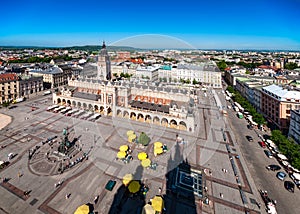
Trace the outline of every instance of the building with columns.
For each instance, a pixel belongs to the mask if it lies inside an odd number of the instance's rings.
[[[163,126],[193,132],[195,127],[194,114],[194,100],[188,89],[173,89],[165,87],[160,87],[142,84],[137,84],[130,82],[115,82],[100,80],[96,78],[79,78],[69,80],[68,86],[64,87],[58,92],[53,94],[53,103],[63,105],[70,106],[74,108],[82,109],[114,117],[119,117]]]

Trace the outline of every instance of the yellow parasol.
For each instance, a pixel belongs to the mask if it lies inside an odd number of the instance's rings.
[[[145,159],[141,161],[141,165],[144,167],[149,167],[151,163],[151,160],[149,159]]]
[[[146,204],[143,208],[142,214],[155,214],[155,210],[153,208],[150,204]]]
[[[133,175],[131,174],[126,174],[123,178],[123,184],[126,186],[132,181],[133,177]]]
[[[163,149],[161,148],[155,148],[154,151],[154,155],[161,154],[163,153]]]
[[[84,204],[84,205],[79,206],[74,213],[75,214],[89,214],[90,213],[90,209],[88,205]]]
[[[127,145],[123,145],[119,147],[119,149],[121,152],[125,152],[129,149]]]
[[[164,204],[163,206],[163,200],[161,196],[155,196],[152,200],[152,206],[155,211],[161,212],[163,208]]]
[[[134,134],[134,131],[133,130],[129,130],[128,132],[127,130],[127,135],[129,138],[129,136]]]
[[[154,148],[159,148],[163,146],[164,145],[160,142],[155,142],[154,144]]]
[[[144,160],[148,158],[147,157],[148,155],[144,152],[140,152],[138,155],[138,159],[140,160]]]
[[[126,156],[126,152],[119,151],[117,154],[117,157],[120,158],[125,158]]]
[[[134,139],[136,139],[136,135],[134,134],[130,135],[128,137],[128,142],[131,142],[129,143],[133,142]]]
[[[131,181],[128,187],[129,192],[134,193],[138,192],[139,191],[141,186],[139,182],[134,180],[135,181]]]

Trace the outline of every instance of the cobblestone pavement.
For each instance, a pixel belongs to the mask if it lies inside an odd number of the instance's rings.
[[[158,189],[162,187],[162,194],[175,201],[176,197],[168,194],[166,184],[166,174],[179,164],[173,161],[176,154],[175,143],[177,133],[186,143],[178,145],[183,160],[187,160],[193,169],[203,170],[209,173],[204,176],[208,190],[205,194],[210,201],[208,205],[204,204],[200,199],[196,198],[194,205],[198,213],[223,213],[224,209],[231,213],[260,212],[259,208],[250,204],[249,198],[259,199],[253,192],[253,183],[242,159],[233,159],[240,181],[239,185],[229,157],[239,154],[238,145],[234,144],[235,138],[226,119],[215,105],[213,94],[209,92],[207,97],[199,93],[200,102],[197,107],[196,118],[197,124],[195,133],[188,132],[120,118],[102,117],[95,122],[65,116],[58,113],[47,112],[46,108],[52,104],[49,97],[36,97],[31,100],[18,104],[17,108],[6,110],[1,108],[0,112],[13,117],[12,123],[0,132],[0,145],[6,145],[0,152],[1,159],[5,159],[10,152],[17,153],[16,157],[10,161],[9,165],[0,170],[0,177],[10,178],[9,183],[1,183],[0,192],[6,192],[5,197],[0,200],[0,211],[11,213],[16,211],[17,207],[28,213],[73,213],[79,205],[89,202],[93,203],[95,196],[98,196],[98,201],[95,205],[95,210],[99,213],[108,213],[116,196],[120,193],[122,185],[122,177],[129,172],[136,175],[141,163],[137,158],[138,153],[143,151],[147,152],[150,159],[158,165],[156,170],[142,169],[139,176],[142,182],[150,186],[145,198],[146,203],[158,193]],[[78,138],[78,144],[84,153],[88,153],[88,158],[69,170],[62,173],[52,173],[57,170],[48,170],[48,175],[37,173],[39,167],[43,167],[43,164],[37,164],[33,169],[28,160],[28,150],[38,145],[43,146],[41,142],[50,137],[60,134],[66,126],[70,132],[71,138]],[[138,134],[145,132],[151,137],[151,144],[146,148],[128,143],[126,134],[127,130],[133,130]],[[122,144],[130,145],[132,151],[133,161],[127,164],[121,161],[116,160],[116,154]],[[166,144],[168,148],[167,153],[159,156],[153,156],[153,144],[156,140]],[[116,180],[116,185],[112,191],[105,190],[106,182],[111,179]],[[247,203],[243,202],[239,189],[245,192]],[[21,193],[27,190],[32,190],[26,198]],[[36,155],[42,158],[45,146]],[[58,182],[63,180],[62,186],[54,187]],[[31,106],[37,106],[36,111],[31,111]],[[18,173],[23,173],[22,177],[18,179]],[[227,138],[224,142],[224,132]],[[220,198],[220,192],[225,196]],[[227,151],[230,146],[231,154]],[[66,199],[67,193],[71,196]],[[10,189],[5,185],[11,185]],[[225,173],[222,169],[227,169]]]

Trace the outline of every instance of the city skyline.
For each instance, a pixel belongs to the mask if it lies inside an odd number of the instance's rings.
[[[277,1],[275,5],[270,1],[261,1],[241,2],[236,0],[203,2],[185,1],[183,5],[181,1],[148,1],[140,2],[128,1],[100,2],[89,0],[83,4],[79,1],[43,1],[43,5],[38,0],[17,1],[12,3],[6,1],[2,3],[4,21],[0,33],[0,46],[30,46],[59,47],[89,45],[99,45],[104,39],[108,45],[127,46],[138,48],[178,48],[205,49],[246,49],[269,50],[300,50],[300,31],[296,24],[300,21],[297,9],[300,5],[299,0]]]

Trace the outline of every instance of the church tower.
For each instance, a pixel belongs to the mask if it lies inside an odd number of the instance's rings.
[[[111,80],[111,65],[110,58],[107,51],[106,46],[104,41],[103,40],[103,44],[99,54],[97,63],[98,67],[98,76],[96,76],[100,79],[107,80]]]

